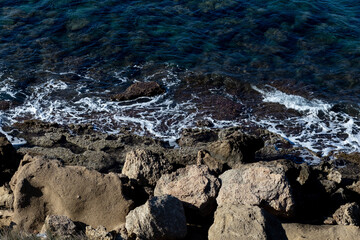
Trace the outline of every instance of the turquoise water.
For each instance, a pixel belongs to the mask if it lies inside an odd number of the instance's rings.
[[[49,121],[90,122],[94,123],[105,110],[111,119],[95,123],[101,128],[106,125],[113,130],[125,122],[132,126],[138,122],[143,130],[162,137],[176,137],[178,133],[169,129],[191,126],[195,120],[202,118],[228,122],[218,122],[219,126],[234,124],[250,116],[255,119],[247,122],[261,123],[266,127],[272,126],[286,136],[309,135],[321,132],[328,135],[347,132],[340,127],[353,122],[347,137],[341,137],[330,146],[351,144],[358,139],[360,90],[360,3],[342,0],[265,1],[217,0],[199,1],[171,0],[155,1],[117,1],[113,0],[93,1],[48,0],[30,1],[0,0],[0,74],[1,86],[0,99],[12,102],[12,109],[4,111],[3,124],[30,118],[38,118]],[[266,92],[257,97],[241,92],[245,83],[261,88],[270,85],[286,93],[302,96],[309,100],[316,99],[322,107],[329,103],[329,108],[320,108],[310,117],[318,118],[314,124],[319,125],[322,121],[327,122],[325,127],[333,126],[330,134],[323,126],[321,130],[313,130],[319,126],[308,127],[306,123],[299,123],[297,132],[287,132],[269,120],[272,113],[256,115],[256,106],[266,98]],[[108,96],[122,90],[134,81],[144,81],[156,80],[168,89],[166,95],[154,102],[148,114],[139,114],[141,110],[112,103],[120,108],[109,108]],[[236,109],[238,115],[227,115],[223,117],[214,117],[225,100],[209,100],[215,93],[232,102],[229,107]],[[210,80],[194,87],[185,88],[189,83],[189,76],[209,76]],[[286,106],[300,112],[301,117],[310,115],[310,109],[301,109],[298,102]],[[173,121],[179,125],[172,125],[167,119],[175,113],[179,114],[179,118]],[[159,109],[164,113],[162,120],[153,116]],[[281,99],[267,101],[283,104]],[[196,100],[196,93],[204,100]],[[325,120],[319,115],[324,114],[328,116]],[[303,136],[298,142],[307,141]],[[181,89],[183,97],[177,97]],[[172,113],[165,114],[165,109]]]

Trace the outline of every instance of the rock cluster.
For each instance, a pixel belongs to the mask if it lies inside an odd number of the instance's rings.
[[[98,133],[88,125],[62,126],[35,121],[29,121],[15,126],[22,131],[19,135],[27,140],[27,145],[15,150],[4,136],[0,136],[0,171],[5,174],[0,186],[0,226],[30,232],[51,233],[64,239],[83,234],[88,239],[255,239],[296,239],[301,236],[311,239],[322,234],[330,239],[353,239],[359,235],[360,213],[359,208],[360,164],[354,160],[346,162],[350,167],[336,168],[336,162],[324,161],[318,165],[299,164],[292,161],[299,149],[287,144],[285,140],[271,133],[261,130],[254,131],[254,135],[245,134],[240,127],[219,130],[201,129],[185,129],[178,143],[180,148],[170,148],[166,143],[146,137],[135,136],[125,131],[117,135]],[[348,161],[343,156],[342,161]]]

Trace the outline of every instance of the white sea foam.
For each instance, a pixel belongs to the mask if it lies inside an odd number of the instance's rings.
[[[294,117],[281,121],[270,117],[266,119],[254,120],[261,126],[265,127],[271,131],[279,134],[287,138],[296,144],[302,146],[326,156],[332,151],[338,151],[338,150],[351,152],[360,150],[360,126],[355,123],[353,117],[345,113],[338,113],[331,110],[334,105],[317,99],[309,100],[300,96],[287,94],[269,86],[261,88],[252,85],[252,88],[262,94],[264,102],[279,103],[290,109],[295,109],[303,115],[300,117]],[[298,132],[286,131],[290,128],[299,128]]]
[[[86,81],[63,82],[61,77],[50,77],[42,82],[29,85],[26,90],[26,98],[22,104],[0,114],[1,124],[9,124],[26,119],[35,119],[62,124],[76,123],[74,124],[91,123],[97,129],[111,133],[118,133],[121,127],[129,127],[137,134],[154,136],[168,141],[174,146],[183,128],[194,127],[196,120],[203,119],[213,123],[215,129],[240,125],[247,125],[263,127],[282,136],[297,145],[305,147],[319,154],[326,155],[333,151],[360,151],[360,128],[355,119],[344,113],[337,113],[331,110],[333,106],[329,103],[318,100],[310,100],[300,96],[287,94],[269,86],[252,86],[255,90],[262,94],[264,102],[278,103],[301,112],[301,116],[282,120],[277,119],[271,116],[259,118],[255,115],[245,114],[231,121],[219,120],[210,114],[206,115],[198,109],[197,102],[201,102],[197,94],[192,94],[188,100],[175,101],[173,90],[180,84],[180,80],[176,73],[170,67],[156,71],[142,79],[132,79],[132,81],[159,81],[168,89],[164,94],[149,98],[145,97],[134,100],[119,102],[111,101],[108,94],[109,88],[101,92],[97,89],[92,89],[90,84],[100,82],[87,74],[77,75]],[[15,99],[18,94],[25,95],[23,91],[16,88],[16,80],[8,78],[0,83],[0,93]],[[222,89],[210,89],[211,94],[223,96],[238,103],[242,103],[236,96],[229,95]],[[132,83],[126,76],[126,71],[121,70],[113,73],[115,78],[119,80],[118,84]],[[315,163],[321,159],[304,151],[301,155],[304,159],[311,158]],[[22,139],[11,139],[14,144],[24,144]],[[47,71],[52,74],[62,76],[73,72],[56,73]],[[5,133],[10,138],[12,133]],[[140,69],[141,65],[135,67]]]

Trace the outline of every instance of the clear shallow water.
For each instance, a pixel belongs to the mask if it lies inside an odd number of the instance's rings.
[[[1,111],[2,125],[33,118],[63,123],[92,123],[100,130],[115,132],[121,127],[129,127],[139,134],[148,134],[174,141],[183,127],[193,127],[198,120],[207,119],[219,127],[236,125],[261,126],[281,134],[296,143],[326,155],[332,150],[358,151],[360,147],[359,130],[360,72],[360,4],[349,1],[180,1],[12,1],[2,0],[0,4],[0,99],[11,102],[10,109]],[[167,92],[158,97],[120,103],[109,101],[111,95],[122,91],[133,82],[154,80],[166,87]],[[266,110],[268,104],[282,104],[284,109],[277,108],[272,105],[271,110]]]

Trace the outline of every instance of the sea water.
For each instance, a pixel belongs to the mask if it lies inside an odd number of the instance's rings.
[[[324,157],[333,151],[353,152],[360,150],[360,3],[343,0],[252,1],[232,0],[121,1],[117,0],[92,1],[88,0],[26,1],[2,0],[0,4],[0,101],[10,102],[10,107],[0,111],[1,127],[29,119],[36,119],[63,124],[76,123],[90,123],[100,131],[116,133],[124,126],[137,134],[149,135],[174,143],[182,129],[195,126],[198,121],[207,120],[216,128],[240,125],[256,128],[261,127],[280,134],[294,144],[306,147]],[[156,81],[166,89],[165,93],[158,96],[121,102],[110,101],[112,95],[123,91],[131,84],[138,81]],[[12,138],[11,133],[6,133],[14,144],[22,144],[21,139]]]

